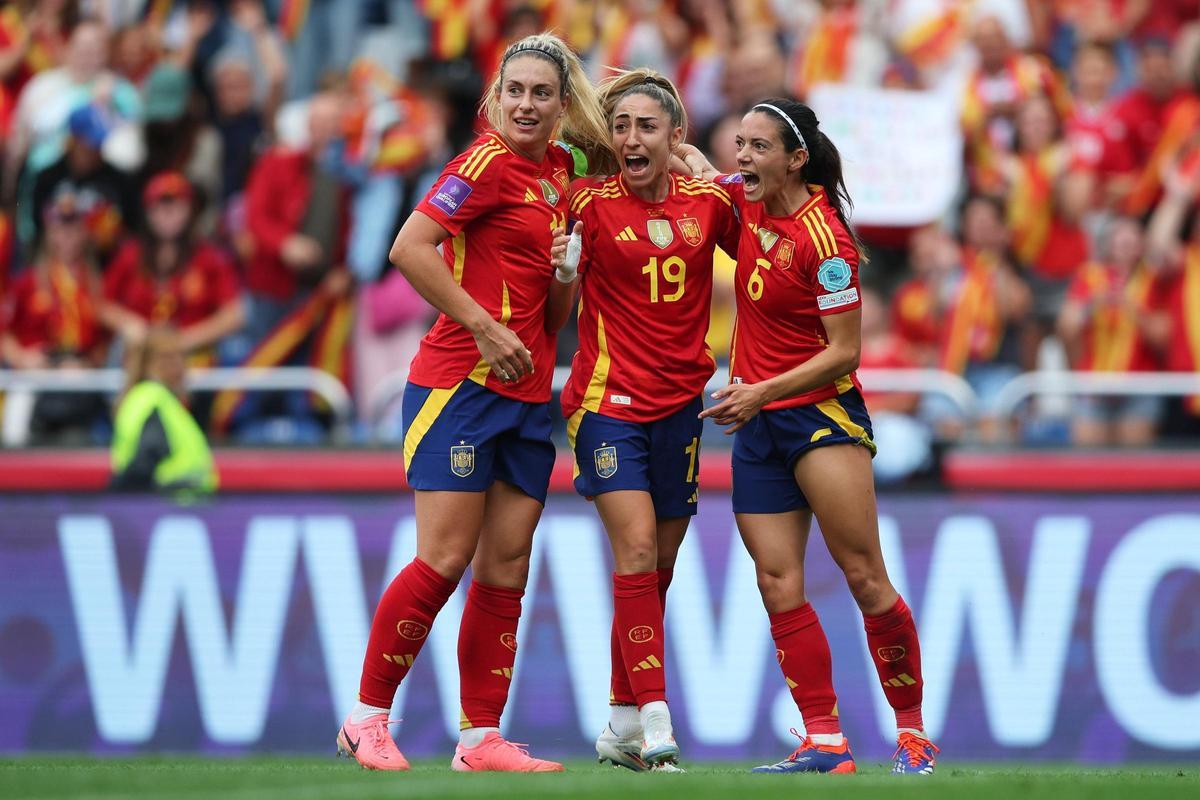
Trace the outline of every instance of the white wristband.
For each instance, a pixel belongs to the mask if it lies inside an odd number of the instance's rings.
[[[581,236],[574,231],[569,238],[563,264],[556,269],[555,276],[558,281],[565,284],[573,282],[577,276],[582,247]]]

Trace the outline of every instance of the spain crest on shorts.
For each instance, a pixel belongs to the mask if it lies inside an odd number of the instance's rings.
[[[594,452],[595,467],[598,477],[607,479],[616,473],[618,467],[616,450],[615,446],[598,447]]]
[[[548,204],[552,206],[556,206],[559,200],[560,196],[559,190],[548,180],[542,178],[537,181],[544,197]]]
[[[452,446],[450,452],[451,472],[456,476],[465,478],[469,476],[473,473],[474,465],[474,449],[473,445],[459,445],[457,446]]]
[[[661,249],[664,249],[672,243],[674,238],[672,229],[669,221],[665,219],[652,219],[647,221],[647,229],[649,238],[651,242]]]
[[[697,246],[701,244],[702,238],[702,231],[698,220],[693,217],[688,217],[677,220],[677,224],[685,241],[692,246]]]

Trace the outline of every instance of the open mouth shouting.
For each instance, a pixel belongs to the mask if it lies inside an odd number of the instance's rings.
[[[761,185],[761,181],[758,174],[742,169],[740,172],[745,190],[749,193],[757,191]]]
[[[650,165],[650,161],[646,156],[634,154],[629,154],[624,157],[624,161],[626,172],[631,176],[640,176],[645,174],[649,171]]]

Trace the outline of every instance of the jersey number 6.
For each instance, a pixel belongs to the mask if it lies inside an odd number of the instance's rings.
[[[747,291],[749,296],[752,301],[756,301],[760,299],[763,293],[764,287],[764,281],[760,273],[759,269],[770,270],[772,265],[769,260],[760,257],[756,259],[756,265],[747,282]]]
[[[678,256],[672,256],[665,259],[661,264],[661,270],[662,278],[665,282],[677,286],[674,292],[660,295],[659,277],[660,271],[660,265],[657,257],[652,257],[647,265],[643,266],[642,273],[650,275],[650,299],[652,303],[663,302],[675,302],[683,296],[685,291],[686,263]]]

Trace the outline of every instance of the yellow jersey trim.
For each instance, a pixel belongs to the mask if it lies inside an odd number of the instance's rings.
[[[410,467],[412,459],[418,446],[440,414],[445,408],[462,384],[461,380],[452,387],[446,388],[432,389],[422,405],[413,422],[409,427],[404,439],[403,448],[404,467],[407,473]]]
[[[876,445],[864,428],[852,420],[838,399],[832,398],[818,402],[816,406],[823,414],[834,422],[851,437],[870,450],[873,455],[876,451]]]
[[[581,404],[581,408],[598,413],[603,399],[610,367],[610,356],[608,350],[602,314],[597,313],[597,342],[598,348],[596,360],[590,380]]]

